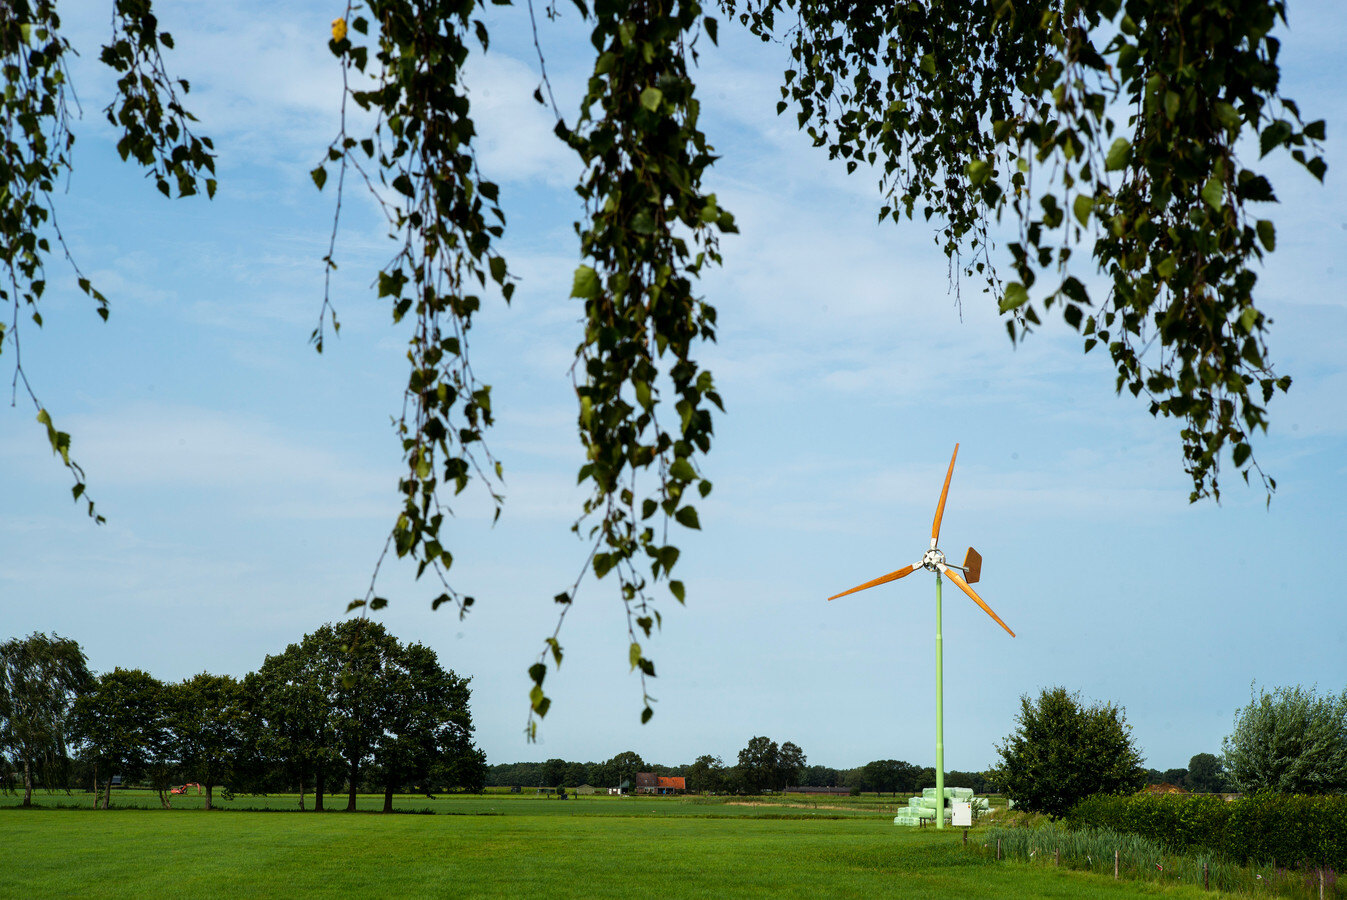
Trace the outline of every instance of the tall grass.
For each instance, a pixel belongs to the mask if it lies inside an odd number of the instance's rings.
[[[1113,875],[1116,851],[1118,878],[1170,884],[1186,884],[1234,894],[1267,895],[1315,900],[1320,896],[1320,872],[1316,869],[1302,871],[1279,869],[1271,865],[1239,866],[1216,854],[1203,851],[1182,855],[1168,851],[1164,845],[1141,836],[1099,828],[1068,828],[1060,824],[1048,823],[1030,827],[990,827],[981,833],[979,852],[994,856],[999,852],[1003,859],[1088,871],[1096,874]],[[1336,873],[1324,870],[1324,897],[1339,897]]]

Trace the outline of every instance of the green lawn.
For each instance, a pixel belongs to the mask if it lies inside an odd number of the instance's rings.
[[[81,896],[401,896],[570,897],[731,896],[948,898],[1198,896],[1200,891],[1126,883],[1059,870],[995,862],[963,848],[961,831],[893,827],[889,816],[861,803],[855,810],[807,810],[785,805],[747,806],[668,799],[587,798],[565,802],[517,796],[402,798],[402,807],[433,807],[437,815],[316,814],[178,809],[0,809],[0,841],[6,863],[0,867],[0,897]],[[236,798],[236,807],[278,802],[293,809],[295,798]],[[381,798],[363,796],[361,806],[377,807]],[[43,803],[74,798],[42,794]]]

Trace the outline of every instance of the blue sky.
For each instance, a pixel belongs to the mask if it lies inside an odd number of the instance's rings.
[[[847,767],[884,757],[934,763],[933,580],[925,573],[828,604],[824,597],[919,558],[953,444],[961,444],[941,539],[951,557],[972,543],[985,557],[980,593],[1019,635],[1013,640],[953,588],[945,592],[946,765],[980,770],[1013,727],[1020,695],[1058,684],[1124,706],[1147,764],[1163,769],[1219,748],[1252,684],[1347,685],[1347,614],[1336,591],[1347,479],[1347,301],[1341,288],[1347,241],[1343,20],[1334,2],[1293,3],[1283,51],[1284,88],[1310,118],[1328,119],[1328,184],[1276,165],[1278,248],[1259,278],[1259,305],[1273,316],[1272,358],[1296,382],[1254,450],[1281,487],[1267,509],[1263,493],[1227,476],[1222,504],[1189,505],[1175,422],[1151,419],[1142,401],[1116,397],[1106,355],[1081,355],[1078,335],[1058,321],[1012,348],[992,302],[971,282],[956,305],[943,257],[923,224],[876,226],[873,181],[832,164],[774,110],[785,52],[722,26],[720,49],[704,47],[699,85],[707,134],[722,156],[707,181],[741,226],[703,290],[720,311],[720,342],[702,352],[727,402],[705,472],[717,485],[679,562],[688,606],[670,605],[654,642],[656,717],[641,727],[639,683],[627,670],[625,618],[614,585],[587,581],[561,635],[567,660],[547,681],[555,703],[534,746],[525,741],[527,670],[554,624],[553,595],[573,582],[587,550],[568,530],[582,502],[568,365],[579,337],[577,301],[566,298],[576,264],[577,162],[551,135],[548,115],[529,96],[539,81],[525,11],[491,8],[492,50],[470,67],[483,170],[502,185],[510,266],[522,279],[513,304],[489,303],[472,335],[475,370],[493,387],[498,423],[490,445],[505,464],[507,504],[497,525],[480,490],[464,495],[446,538],[455,551],[454,584],[479,599],[468,619],[427,607],[436,590],[403,565],[387,566],[379,591],[394,602],[380,617],[399,637],[424,641],[472,684],[479,743],[493,763],[549,757],[601,760],[627,748],[671,765],[710,752],[731,761],[754,734],[799,743],[813,763]],[[94,1],[65,3],[62,16],[82,57],[73,72],[84,114],[60,221],[76,258],[113,302],[103,324],[55,261],[41,329],[22,326],[25,372],[73,444],[107,524],[96,528],[69,502],[68,481],[24,401],[0,414],[0,633],[56,632],[80,640],[96,670],[135,666],[174,681],[201,671],[241,675],[362,596],[396,510],[400,452],[388,420],[400,409],[406,336],[368,286],[392,248],[369,199],[349,194],[333,293],[344,328],[320,357],[306,343],[319,312],[333,194],[315,192],[308,175],[336,131],[341,74],[325,48],[329,22],[342,8],[313,4],[165,2],[159,15],[178,41],[170,66],[194,85],[189,103],[219,147],[218,198],[168,202],[117,156],[101,112],[111,83],[96,61],[109,11]],[[558,101],[572,120],[586,69],[584,34],[568,19],[539,27]]]

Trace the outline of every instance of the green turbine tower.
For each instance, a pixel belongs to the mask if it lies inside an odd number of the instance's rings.
[[[958,450],[956,443],[940,496],[933,524],[930,547],[919,561],[830,597],[830,601],[846,595],[900,579],[920,568],[927,569],[936,575],[936,793],[938,799],[935,820],[937,830],[944,828],[944,801],[943,676],[942,599],[941,597],[942,574],[947,577],[966,594],[1009,634],[1014,637],[1014,633],[969,585],[979,580],[982,559],[975,549],[969,546],[963,566],[949,564],[938,546],[941,523]],[[962,570],[962,576],[954,570]]]

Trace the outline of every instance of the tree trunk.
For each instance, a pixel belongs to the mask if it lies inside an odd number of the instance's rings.
[[[359,760],[353,760],[350,766],[350,775],[347,811],[352,812],[356,811],[357,789],[359,774]]]
[[[163,787],[157,789],[159,798],[161,802],[161,807],[165,809],[171,809],[171,801],[167,793]]]
[[[299,777],[299,805],[300,811],[305,811],[305,780],[302,770]]]
[[[393,813],[393,799],[394,787],[392,779],[387,782],[384,794],[383,813]]]
[[[320,765],[317,770],[316,774],[314,812],[324,812],[325,774],[325,769]]]
[[[208,782],[205,786],[205,804],[204,809],[209,812],[212,808],[213,784]]]
[[[24,781],[24,797],[22,805],[25,809],[32,806],[32,780],[30,760],[25,756],[23,761]]]
[[[102,808],[106,810],[110,808],[110,801],[112,782],[112,776],[109,775],[106,782]]]

